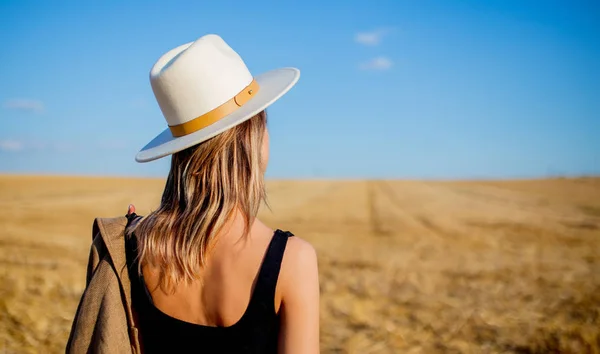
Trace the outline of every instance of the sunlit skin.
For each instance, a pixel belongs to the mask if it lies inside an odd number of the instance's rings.
[[[263,257],[274,231],[259,220],[255,218],[248,237],[242,238],[243,228],[243,215],[237,211],[230,219],[222,232],[216,235],[216,242],[198,279],[192,283],[177,285],[170,294],[165,292],[158,287],[158,271],[147,266],[143,267],[144,278],[152,296],[155,306],[163,312],[178,319],[201,325],[226,327],[236,324],[246,310]],[[289,238],[283,259],[276,289],[274,309],[280,316],[279,353],[319,353],[319,287],[317,257],[313,246],[297,235]],[[268,166],[269,154],[269,132],[265,130],[261,153],[263,173]],[[127,214],[135,213],[135,205],[129,205]]]

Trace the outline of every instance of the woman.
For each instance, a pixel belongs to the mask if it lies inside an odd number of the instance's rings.
[[[269,149],[266,108],[288,91],[299,79],[299,70],[291,68],[278,69],[253,77],[239,56],[218,35],[209,35],[165,53],[152,68],[150,78],[154,93],[169,127],[143,148],[136,156],[136,161],[145,162],[172,155],[170,170],[159,208],[142,218],[136,218],[129,227],[135,259],[131,280],[134,306],[140,331],[141,343],[145,352],[258,353],[317,353],[319,349],[319,289],[316,253],[309,243],[290,233],[272,229],[257,219],[258,208],[265,197],[263,176],[268,163]],[[131,206],[128,214],[135,215]]]

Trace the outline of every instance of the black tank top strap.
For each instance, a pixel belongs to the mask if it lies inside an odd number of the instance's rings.
[[[283,257],[287,243],[289,237],[294,236],[290,231],[283,231],[278,229],[275,232],[266,251],[258,276],[252,297],[250,306],[254,307],[254,310],[267,311],[267,313],[274,313],[275,292]]]

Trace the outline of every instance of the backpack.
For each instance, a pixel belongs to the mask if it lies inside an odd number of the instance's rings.
[[[74,317],[69,337],[66,346],[65,353],[126,353],[141,354],[139,333],[136,323],[136,317],[132,307],[131,287],[128,264],[132,264],[132,254],[127,245],[126,229],[134,219],[139,218],[135,213],[128,216],[111,218],[95,218],[92,229],[92,242],[87,267],[86,286],[79,303]]]

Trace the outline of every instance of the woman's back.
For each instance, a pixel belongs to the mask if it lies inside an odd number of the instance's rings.
[[[232,225],[229,231],[218,236],[219,241],[211,253],[202,272],[197,280],[190,284],[178,284],[173,294],[167,294],[158,287],[159,277],[158,270],[144,267],[143,273],[146,284],[151,293],[155,306],[170,315],[188,322],[210,326],[220,326],[227,327],[236,323],[241,317],[246,308],[265,253],[275,232],[259,222],[255,222],[248,237],[241,238],[242,231],[240,223]]]
[[[286,278],[286,274],[297,272],[287,259],[297,262],[304,248],[312,249],[309,244],[297,238],[287,244],[293,234],[279,230],[273,231],[256,219],[247,237],[241,237],[243,225],[234,221],[228,231],[219,235],[219,240],[197,281],[187,284],[179,284],[165,293],[159,285],[159,270],[143,266],[143,275],[134,282],[134,305],[139,318],[142,343],[145,353],[172,351],[194,351],[222,353],[276,353],[279,345],[282,349],[286,346],[285,338],[280,339],[280,309],[282,302],[282,285],[291,282]],[[300,345],[292,342],[288,346],[293,344],[295,349],[302,350]],[[283,257],[290,252],[291,257]],[[318,333],[318,327],[312,331]]]

